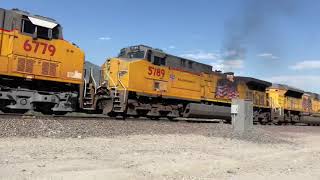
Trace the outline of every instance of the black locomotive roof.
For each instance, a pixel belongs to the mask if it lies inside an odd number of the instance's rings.
[[[176,57],[174,58],[180,59],[184,59],[189,61],[192,62],[206,66],[211,67],[212,70],[212,66],[207,64],[202,63],[195,60],[183,57],[178,57],[180,56],[173,55],[162,50],[158,48],[154,48],[150,46],[142,44],[133,46],[126,47],[129,49],[137,47],[137,48],[141,49],[145,49],[149,50],[149,49],[153,51],[165,54],[169,56]],[[126,49],[125,47],[124,49]]]
[[[258,90],[263,91],[268,87],[272,86],[272,83],[262,80],[250,77],[245,77],[240,76],[236,77],[236,79],[246,83],[249,89],[254,90]]]
[[[182,70],[188,72],[200,74],[198,73],[205,73],[209,74],[212,73],[212,66],[193,60],[188,59],[184,57],[179,57],[165,52],[160,49],[149,47],[151,46],[141,45],[137,45],[135,46],[130,46],[126,48],[121,49],[120,53],[118,57],[122,57],[121,58],[125,57],[126,58],[128,52],[144,52],[144,53],[143,57],[149,61],[157,65],[162,65],[175,69]],[[139,59],[143,56],[138,56]],[[155,57],[157,57],[157,61],[156,62]]]
[[[320,95],[316,93],[311,92],[307,92],[305,93],[311,96],[311,97],[315,99],[320,100]]]
[[[275,88],[284,89],[289,91],[293,91],[301,93],[305,93],[303,90],[290,86],[282,84],[274,84],[271,86]]]
[[[247,82],[245,83],[250,83],[259,85],[263,86],[268,87],[272,86],[272,83],[262,80],[250,77],[248,77],[238,76],[237,78],[242,81]]]
[[[286,90],[288,91],[285,94],[285,96],[288,96],[297,98],[301,98],[304,93],[305,93],[304,91],[294,87],[282,84],[273,84],[272,87]]]
[[[18,14],[20,14],[25,16],[32,17],[44,20],[50,22],[54,23],[59,24],[56,20],[48,17],[37,15],[32,14],[26,11],[21,10],[16,8],[15,8],[10,11],[12,11]]]

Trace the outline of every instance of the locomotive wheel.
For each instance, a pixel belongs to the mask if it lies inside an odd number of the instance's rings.
[[[52,109],[54,106],[54,104],[44,103],[34,103],[33,106],[35,107],[35,111],[41,112],[43,114],[48,115],[52,115],[54,112],[53,113]]]
[[[107,115],[110,117],[116,117],[117,115],[117,114],[113,112],[109,112]]]

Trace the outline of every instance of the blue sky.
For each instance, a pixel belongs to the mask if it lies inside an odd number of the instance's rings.
[[[274,82],[285,83],[309,91],[320,93],[320,25],[319,21],[320,13],[320,1],[306,0],[264,0],[175,0],[108,0],[75,1],[59,0],[52,1],[38,0],[0,0],[0,7],[9,9],[17,8],[53,18],[60,22],[64,28],[64,38],[75,43],[85,51],[87,60],[99,65],[103,63],[107,57],[116,56],[121,48],[131,45],[144,44],[161,49],[175,55],[191,58],[201,62],[213,65],[215,69],[226,71],[233,71],[239,75],[250,76]]]

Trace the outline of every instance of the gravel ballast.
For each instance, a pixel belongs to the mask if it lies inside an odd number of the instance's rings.
[[[86,119],[54,119],[32,118],[13,119],[0,119],[0,137],[39,137],[62,138],[108,137],[134,135],[138,135],[142,134],[151,135],[178,134],[189,134],[218,137],[240,139],[257,143],[286,143],[287,141],[282,138],[284,136],[279,134],[280,132],[292,129],[311,128],[317,128],[315,127],[295,127],[291,126],[282,127],[260,126],[254,126],[254,129],[244,134],[237,134],[233,133],[231,124],[215,123],[191,122],[182,121],[174,122],[162,120],[158,121],[146,120],[137,120],[133,119],[125,120]]]

